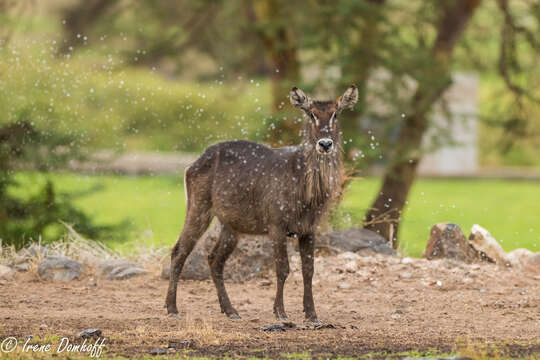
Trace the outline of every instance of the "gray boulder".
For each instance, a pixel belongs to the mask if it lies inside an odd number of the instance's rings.
[[[342,252],[353,252],[361,254],[359,255],[365,254],[376,253],[390,255],[396,255],[395,251],[390,245],[387,240],[375,232],[365,229],[357,227],[353,227],[346,229],[333,231],[320,235],[317,240],[317,246],[325,247]]]
[[[139,264],[122,260],[113,259],[101,262],[97,267],[100,272],[102,276],[106,277],[107,280],[124,280],[129,279],[134,277],[146,275],[149,272],[146,270]]]
[[[241,282],[257,276],[261,271],[266,270],[273,266],[273,250],[271,242],[266,236],[254,235],[247,235],[241,234],[239,238],[238,244],[226,263],[224,271],[224,278],[230,280],[237,282]],[[188,280],[203,280],[210,279],[210,273],[207,259],[210,252],[217,240],[219,233],[220,223],[216,221],[198,242],[195,248],[188,258],[185,264],[181,275],[181,279]],[[161,278],[165,280],[169,279],[170,273],[170,258],[168,257],[162,268]]]
[[[85,268],[84,264],[74,260],[64,257],[57,257],[51,256],[43,259],[38,266],[38,273],[40,277],[49,280],[58,281],[56,280],[65,281],[69,281],[82,278]]]
[[[245,281],[255,277],[261,272],[274,268],[273,251],[272,243],[268,237],[263,235],[249,235],[241,234],[237,246],[226,263],[223,278],[237,282]],[[317,242],[340,252],[353,251],[361,254],[366,253],[377,253],[395,255],[395,251],[387,244],[386,240],[376,233],[360,228],[351,228],[346,230],[335,231],[319,236]],[[207,257],[216,242],[219,235],[220,224],[217,220],[200,240],[186,261],[180,279],[189,280],[203,280],[210,279],[210,275]],[[170,276],[170,260],[168,256],[162,268],[161,279],[168,280]],[[293,252],[292,247],[288,246],[289,253]]]
[[[26,262],[22,262],[24,263],[8,265],[12,268],[12,269],[18,272],[27,272],[29,271],[31,266],[30,263]]]

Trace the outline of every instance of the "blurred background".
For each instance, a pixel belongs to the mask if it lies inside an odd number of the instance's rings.
[[[466,233],[475,222],[489,229],[507,251],[521,246],[535,251],[540,237],[540,97],[540,3],[534,0],[358,0],[336,1],[232,0],[0,0],[0,239],[3,245],[19,248],[37,240],[43,243],[62,239],[66,222],[86,237],[102,241],[122,252],[137,246],[170,246],[180,233],[185,213],[182,171],[206,146],[227,139],[247,139],[279,146],[297,143],[303,119],[289,104],[288,91],[295,84],[317,99],[336,99],[350,83],[359,86],[360,99],[353,112],[343,113],[344,156],[349,177],[343,201],[330,217],[329,228],[363,226],[379,232],[405,254],[420,256],[435,222],[457,222]]]

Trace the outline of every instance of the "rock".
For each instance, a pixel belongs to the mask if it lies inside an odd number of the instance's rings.
[[[97,266],[102,276],[105,276],[107,280],[124,280],[129,279],[134,277],[146,275],[148,272],[139,264],[123,260],[115,259],[110,259],[102,262]]]
[[[357,227],[352,227],[348,229],[332,231],[328,233],[320,235],[317,239],[319,246],[326,247],[340,251],[345,251],[364,254],[377,253],[391,255],[396,255],[395,250],[389,245],[388,241],[378,234],[369,230]]]
[[[488,261],[507,266],[511,262],[507,259],[507,255],[501,246],[497,241],[489,232],[489,231],[477,224],[474,224],[471,229],[471,233],[469,237],[469,242],[476,251],[479,252],[481,257]]]
[[[136,277],[146,275],[148,271],[140,267],[135,267],[127,266],[125,267],[118,267],[112,270],[106,278],[108,280],[125,280]]]
[[[314,330],[329,329],[336,329],[336,327],[332,324],[315,324],[314,326]]]
[[[78,338],[97,338],[101,337],[102,334],[102,330],[100,329],[87,329],[80,332],[75,336]]]
[[[4,265],[0,265],[0,279],[9,280],[13,280],[15,271],[11,268],[8,266]]]
[[[86,284],[90,287],[96,287],[97,285],[97,283],[94,278],[90,278],[88,284]]]
[[[528,271],[535,274],[540,274],[540,252],[536,252],[534,255],[530,256],[525,264],[524,269],[526,271]]]
[[[414,260],[412,258],[408,257],[404,257],[403,259],[402,257],[401,263],[404,264],[410,264],[414,262]]]
[[[262,280],[258,282],[258,285],[265,287],[271,286],[272,284],[272,282],[270,280],[266,279],[262,279]]]
[[[352,286],[348,283],[343,283],[339,284],[338,288],[341,289],[350,289],[351,287]]]
[[[97,268],[102,276],[108,276],[111,272],[117,268],[122,267],[122,268],[131,267],[142,267],[142,266],[136,263],[125,261],[127,260],[117,259],[108,259],[110,260],[105,260],[97,264]]]
[[[526,263],[528,265],[533,265],[540,266],[540,252],[537,252],[535,253],[529,257]]]
[[[157,347],[159,348],[154,348],[149,351],[150,354],[153,355],[162,355],[167,353],[168,349],[167,348]]]
[[[341,259],[350,260],[357,260],[361,258],[361,256],[353,252],[347,251],[348,252],[344,252],[337,255],[337,258]]]
[[[514,250],[507,254],[506,258],[512,267],[518,268],[519,269],[525,267],[530,260],[534,255],[535,254],[531,251],[527,249],[521,248],[519,248]]]
[[[40,330],[44,330],[48,328],[49,327],[45,324],[41,324],[39,328]]]
[[[255,277],[263,271],[273,269],[274,266],[272,242],[266,236],[241,234],[236,248],[227,261],[224,270],[224,278],[230,280],[237,282],[241,282]],[[181,279],[190,280],[205,280],[210,279],[210,274],[207,259],[210,252],[216,242],[219,235],[221,225],[219,221],[215,221],[208,231],[201,238],[188,258],[181,273]],[[161,275],[161,279],[168,280],[170,275],[170,258],[168,257],[162,268]]]
[[[168,344],[168,348],[171,349],[177,350],[180,349],[188,349],[194,347],[194,345],[192,341],[188,339],[185,339],[181,340],[169,340]]]
[[[166,260],[162,265],[161,273],[160,274],[160,278],[163,280],[169,280],[170,276],[170,266],[171,268],[170,258],[167,258],[167,262]]]
[[[66,257],[55,257],[51,256],[43,259],[38,266],[38,275],[48,280],[53,280],[70,281],[76,279],[80,279],[82,276],[85,268],[83,264],[79,262]]]
[[[410,279],[412,278],[412,274],[410,273],[405,272],[405,273],[398,274],[400,275],[398,276],[402,279]]]
[[[273,332],[276,331],[281,332],[285,332],[286,330],[284,326],[280,324],[274,324],[262,328],[263,331],[269,331]]]
[[[31,266],[30,265],[28,262],[23,262],[23,263],[12,265],[9,266],[14,270],[18,272],[27,272],[29,271]]]
[[[344,270],[347,272],[351,273],[355,273],[358,269],[358,265],[356,261],[348,261],[344,266]]]
[[[432,227],[430,234],[430,238],[426,247],[423,257],[430,260],[448,258],[468,263],[471,263],[480,260],[480,255],[467,241],[462,231],[458,225],[450,223],[440,223]]]
[[[37,244],[31,244],[28,248],[24,248],[20,250],[17,254],[17,257],[20,259],[26,260],[38,257],[45,257],[49,255],[50,250],[48,247],[39,245]]]

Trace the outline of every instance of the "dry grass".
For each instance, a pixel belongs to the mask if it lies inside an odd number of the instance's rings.
[[[43,250],[41,241],[36,242],[28,248],[17,251],[14,246],[2,246],[0,242],[0,264],[4,265],[13,264],[20,264],[27,261],[30,265],[29,273],[37,273],[37,264],[46,256],[67,257],[85,264],[90,268],[90,272],[104,261],[111,260],[124,260],[138,263],[144,266],[148,270],[155,272],[160,271],[161,265],[168,256],[170,249],[166,247],[148,247],[143,245],[136,247],[126,256],[121,254],[99,241],[90,240],[85,238],[75,231],[71,225],[62,222],[68,231],[61,240],[46,244],[46,252],[41,251]]]

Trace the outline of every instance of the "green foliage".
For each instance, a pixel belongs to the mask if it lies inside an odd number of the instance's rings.
[[[210,144],[224,139],[239,138],[261,139],[264,134],[259,131],[272,120],[264,116],[269,110],[268,85],[254,80],[224,83],[220,81],[200,84],[169,82],[154,72],[133,68],[123,69],[113,60],[91,71],[84,58],[69,61],[49,60],[50,52],[44,47],[40,53],[36,44],[35,55],[24,49],[18,48],[24,55],[0,54],[0,73],[5,74],[0,80],[0,88],[5,96],[0,97],[0,108],[6,109],[0,115],[0,124],[12,123],[20,112],[32,120],[36,128],[44,132],[69,133],[83,152],[87,148],[127,150],[200,151]]]
[[[68,157],[69,149],[74,143],[70,136],[60,136],[53,132],[44,133],[36,130],[28,121],[26,112],[22,112],[18,121],[0,128],[0,242],[4,245],[13,245],[17,248],[21,248],[30,242],[40,240],[44,242],[58,239],[63,230],[58,220],[69,221],[82,233],[95,238],[102,232],[113,228],[99,227],[94,225],[89,217],[72,205],[73,195],[56,192],[52,182],[48,180],[33,192],[25,192],[25,197],[14,196],[13,192],[25,185],[15,179],[17,169],[27,167],[44,171],[64,164],[67,159],[76,157],[71,153]]]

